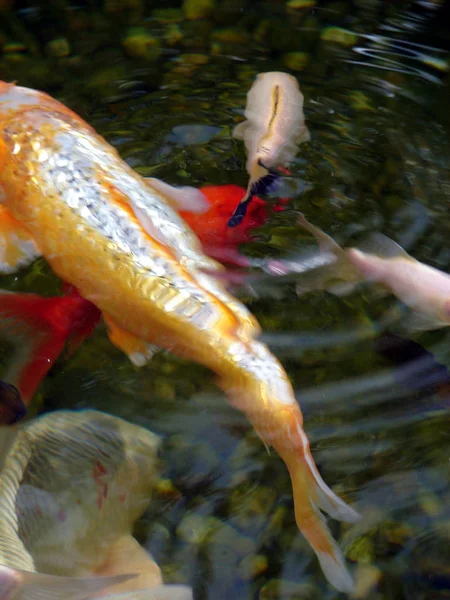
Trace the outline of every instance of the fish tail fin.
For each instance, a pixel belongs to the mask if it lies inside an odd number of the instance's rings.
[[[316,553],[323,572],[330,583],[339,591],[349,593],[353,590],[353,581],[347,569],[342,552],[329,530],[324,516],[319,509],[326,511],[332,516],[341,520],[350,521],[356,521],[358,517],[357,513],[336,496],[317,475],[305,459],[297,456],[286,461],[291,479],[293,491],[295,516],[298,527]]]
[[[344,592],[350,592],[353,588],[352,578],[347,570],[341,550],[331,535],[321,510],[338,520],[354,523],[360,519],[359,515],[333,492],[322,479],[312,458],[308,439],[302,427],[302,415],[297,405],[279,412],[279,426],[276,438],[272,440],[272,444],[283,459],[289,471],[293,490],[294,506],[297,525],[316,553],[323,571],[330,583],[338,590]]]
[[[89,304],[80,297],[60,297],[44,298],[34,294],[18,293],[0,291],[0,337],[13,346],[13,356],[3,376],[5,380],[18,388],[24,402],[28,405],[39,384],[53,365],[63,350],[67,341],[74,335],[77,342],[89,335],[93,327],[91,322],[99,315],[86,315],[83,303]]]
[[[134,577],[134,574],[105,577],[97,577],[83,578],[54,576],[13,569],[5,566],[0,566],[0,587],[2,600],[16,599],[25,600],[59,600],[63,598],[67,600],[84,600],[94,596],[106,588],[123,582]]]

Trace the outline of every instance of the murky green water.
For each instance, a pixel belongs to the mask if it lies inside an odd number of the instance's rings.
[[[300,191],[291,204],[345,245],[375,229],[395,239],[417,258],[447,271],[450,263],[449,224],[449,70],[448,3],[359,0],[348,2],[211,0],[179,2],[162,1],[48,2],[0,2],[0,78],[45,90],[77,111],[112,143],[133,168],[175,184],[246,184],[244,149],[230,135],[253,79],[259,71],[287,70],[297,76],[305,99],[305,113],[313,140],[302,147],[291,170]],[[358,526],[331,524],[362,589],[360,599],[424,599],[450,598],[449,380],[439,387],[427,380],[430,370],[415,363],[399,372],[400,349],[392,360],[380,351],[381,322],[394,300],[374,298],[366,287],[343,299],[317,291],[297,298],[294,278],[281,279],[237,290],[260,320],[268,343],[285,365],[297,391],[313,453],[325,481],[364,515]],[[279,457],[268,454],[243,417],[228,407],[209,372],[161,352],[146,369],[137,370],[109,342],[102,327],[70,360],[60,360],[38,392],[37,411],[89,406],[115,414],[166,436],[167,474],[182,495],[157,499],[137,526],[136,537],[155,555],[169,581],[190,583],[198,599],[326,599],[338,596],[326,583],[310,548],[296,530],[288,475]],[[242,251],[261,257],[293,256],[312,242],[293,225],[293,210],[275,214]],[[42,260],[30,269],[3,279],[3,288],[54,294],[59,284]],[[450,368],[449,333],[444,330],[419,335],[402,331],[435,355],[439,363]],[[401,310],[388,331],[397,332],[404,318]]]

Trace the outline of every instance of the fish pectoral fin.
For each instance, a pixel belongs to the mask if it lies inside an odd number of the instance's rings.
[[[113,345],[125,353],[134,365],[140,367],[145,366],[151,359],[156,352],[160,351],[161,347],[150,344],[132,334],[121,327],[108,315],[103,312],[103,318],[106,325],[109,339]]]
[[[160,586],[136,590],[132,592],[103,596],[102,595],[102,600],[193,600],[193,596],[192,589],[187,586],[181,585],[158,585]]]
[[[307,220],[303,214],[300,214],[298,218],[298,224],[304,229],[314,236],[318,244],[320,251],[324,253],[331,253],[337,256],[343,255],[343,249],[334,241],[332,237],[327,234],[319,228],[315,226]]]
[[[197,188],[189,186],[185,186],[175,187],[155,178],[145,178],[145,183],[163,195],[164,199],[177,211],[187,211],[196,214],[201,214],[208,211],[210,207],[209,203],[204,194]]]
[[[246,135],[246,131],[250,125],[249,121],[245,120],[234,127],[232,134],[232,136],[236,139],[240,140],[244,140]]]
[[[4,206],[0,204],[0,274],[9,274],[29,265],[41,255],[31,235],[25,227],[11,215],[8,209]]]
[[[131,592],[139,592],[141,590],[149,590],[158,589],[163,586],[163,581],[161,571],[159,567],[150,554],[130,535],[125,535],[111,545],[107,554],[105,562],[94,572],[98,575],[108,575],[108,576],[132,572],[137,574],[136,577],[119,585],[114,586],[111,590],[111,594],[120,594],[125,596]],[[142,598],[155,598],[151,594]]]
[[[5,566],[0,566],[0,585],[2,592],[2,599],[19,598],[23,600],[54,600],[86,600],[106,588],[133,578],[134,574],[121,575],[112,577],[101,577],[82,578],[53,576],[12,569]]]

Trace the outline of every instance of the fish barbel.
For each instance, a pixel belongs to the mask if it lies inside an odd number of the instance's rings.
[[[81,411],[59,411],[45,415],[17,428],[0,427],[0,598],[4,600],[51,598],[83,599],[102,595],[105,588],[114,593],[132,593],[126,597],[132,600],[134,590],[147,590],[146,598],[157,600],[161,589],[173,586],[163,586],[160,568],[132,536],[132,528],[147,506],[158,479],[158,460],[159,439],[149,431],[112,416],[91,410]],[[184,600],[192,599],[190,590],[185,588]]]
[[[144,365],[158,345],[208,367],[219,375],[219,384],[228,395],[233,406],[245,412],[261,439],[277,451],[288,467],[292,482],[297,525],[315,550],[327,578],[337,588],[346,592],[353,587],[343,558],[324,521],[319,508],[341,520],[354,522],[359,516],[332,492],[323,481],[312,459],[300,409],[285,371],[266,346],[256,340],[260,332],[258,323],[245,307],[229,294],[222,283],[212,275],[222,268],[203,253],[199,240],[175,211],[183,207],[183,195],[165,194],[161,186],[153,186],[135,173],[99,135],[77,115],[46,94],[4,83],[0,83],[0,182],[4,195],[5,228],[0,234],[16,250],[8,253],[6,267],[11,270],[13,256],[20,266],[42,254],[60,278],[76,287],[81,295],[101,309],[112,342],[126,353],[135,364]]]

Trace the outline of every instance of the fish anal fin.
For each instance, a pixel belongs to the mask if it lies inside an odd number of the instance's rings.
[[[41,255],[30,233],[20,222],[15,219],[4,205],[0,205],[0,274],[8,274],[13,273],[23,267],[27,266]]]
[[[134,365],[140,367],[145,366],[156,352],[160,350],[158,346],[150,344],[124,329],[120,326],[107,314],[103,313],[103,318],[107,327],[108,336],[112,344],[125,353]]]
[[[85,578],[53,576],[30,572],[17,570],[4,566],[0,566],[0,583],[2,590],[2,600],[8,600],[19,597],[23,600],[62,600],[83,600],[94,596],[102,590],[116,584],[121,583],[134,577],[134,573],[109,577],[99,577]]]

